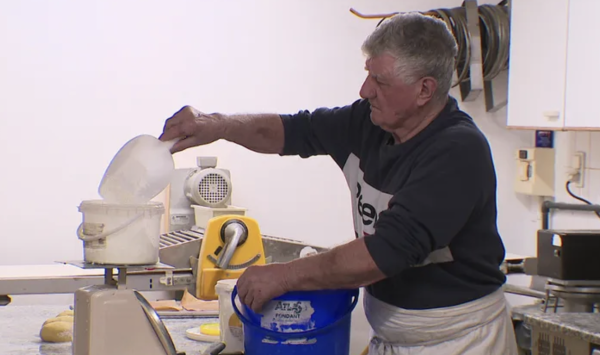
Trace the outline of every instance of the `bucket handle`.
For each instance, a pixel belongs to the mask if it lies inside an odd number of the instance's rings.
[[[357,288],[353,293],[354,300],[348,308],[345,315],[341,317],[337,320],[321,328],[302,332],[293,332],[285,333],[285,337],[290,338],[308,338],[319,334],[333,328],[350,316],[358,301],[359,291]],[[266,329],[254,324],[241,313],[236,304],[237,290],[237,286],[235,286],[233,290],[231,298],[232,302],[233,310],[243,323],[249,324],[252,326],[261,328],[261,331],[267,335],[277,339],[281,339],[283,334],[267,329]]]
[[[85,242],[89,242],[98,240],[120,231],[127,227],[142,217],[143,217],[143,213],[134,217],[126,222],[122,225],[109,231],[94,235],[89,236],[83,233],[83,227],[84,223],[82,222],[79,226],[77,230],[77,235],[79,239]]]

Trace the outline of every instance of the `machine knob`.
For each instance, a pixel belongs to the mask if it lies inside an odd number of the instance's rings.
[[[229,220],[223,226],[221,232],[221,237],[225,244],[222,252],[221,252],[217,261],[217,267],[226,270],[237,247],[245,242],[248,236],[248,230],[245,224],[239,220]]]

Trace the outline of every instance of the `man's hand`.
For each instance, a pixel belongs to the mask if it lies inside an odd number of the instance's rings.
[[[289,274],[287,265],[274,263],[265,265],[248,267],[238,280],[237,284],[238,294],[241,302],[249,307],[256,312],[260,312],[265,304],[273,299],[290,291],[287,282],[287,278]]]
[[[223,138],[224,126],[219,114],[205,114],[189,106],[185,106],[168,119],[166,121],[162,135],[158,138],[163,141],[180,140],[172,147],[171,152],[175,153],[191,147],[208,144]]]

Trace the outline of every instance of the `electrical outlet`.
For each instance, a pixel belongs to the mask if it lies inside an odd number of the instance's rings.
[[[570,171],[570,178],[569,180],[573,185],[575,187],[583,188],[584,184],[585,174],[585,152],[580,151],[575,153],[572,157]]]

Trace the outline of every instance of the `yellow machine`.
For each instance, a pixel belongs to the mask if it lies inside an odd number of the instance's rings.
[[[237,215],[223,215],[209,220],[201,245],[197,277],[196,297],[203,300],[214,300],[218,299],[215,289],[216,283],[223,279],[238,279],[246,268],[253,265],[262,265],[266,263],[261,233],[257,222],[250,217]]]

